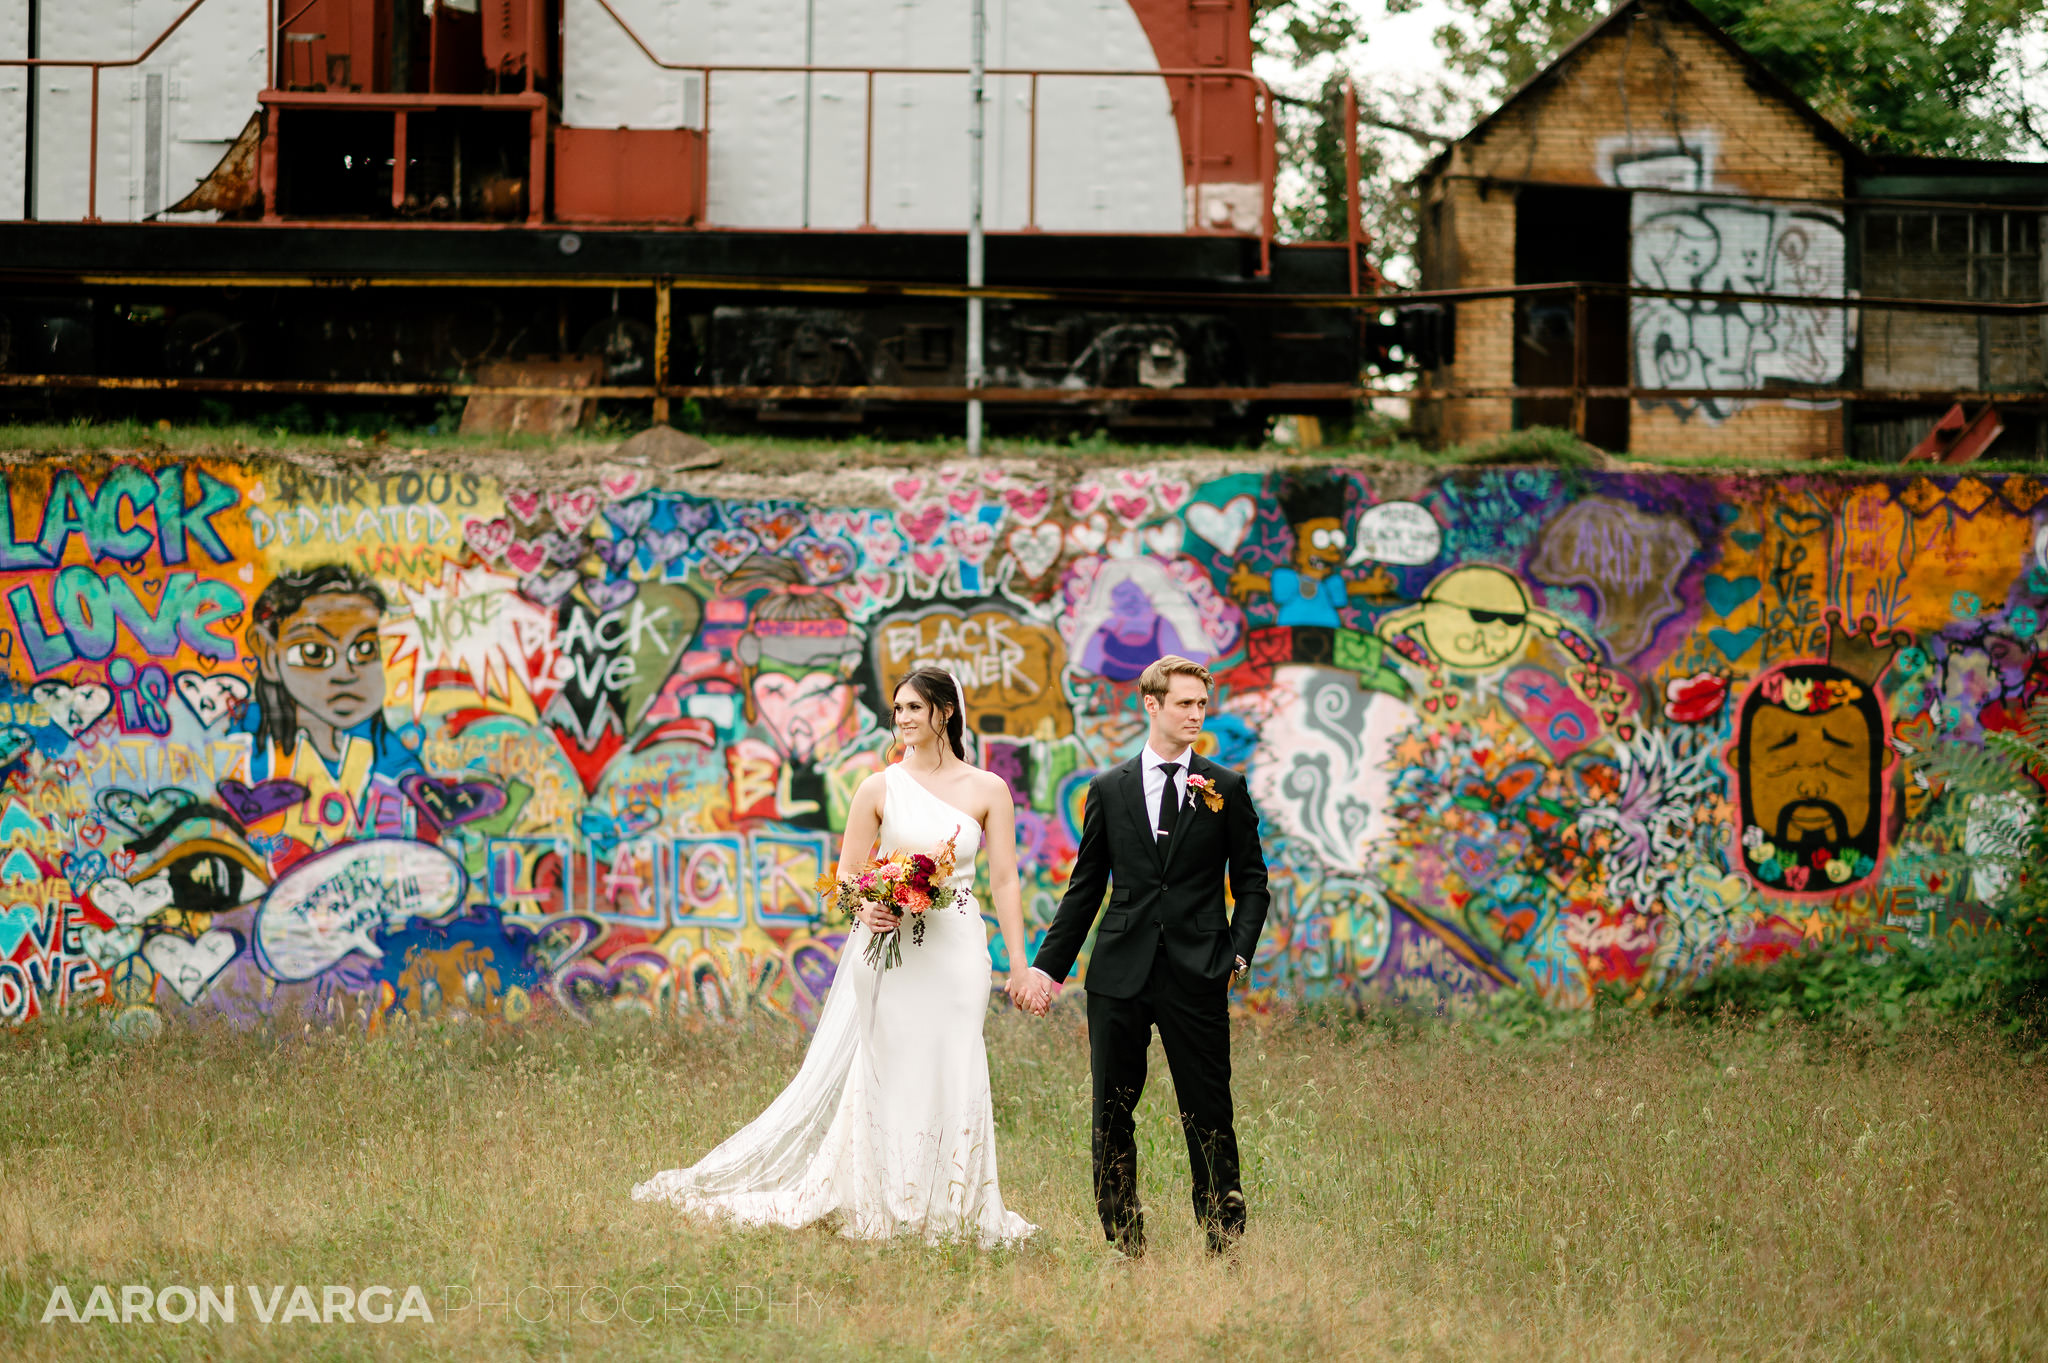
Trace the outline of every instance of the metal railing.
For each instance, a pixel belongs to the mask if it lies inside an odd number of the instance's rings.
[[[0,272],[0,282],[16,278],[83,288],[221,288],[312,290],[489,288],[652,291],[657,323],[653,383],[584,387],[538,384],[497,386],[454,381],[403,382],[0,373],[0,388],[90,389],[392,397],[471,396],[607,398],[668,401],[960,404],[972,398],[1003,406],[1071,407],[1107,403],[1259,403],[1271,406],[1397,398],[1415,401],[1570,399],[1573,429],[1584,436],[1588,401],[1847,401],[1918,405],[1991,402],[2007,408],[2048,412],[2048,378],[2030,387],[1880,387],[1842,383],[1678,387],[1640,383],[1593,383],[1588,377],[1586,313],[1593,297],[1852,310],[1860,314],[1889,313],[2038,320],[2048,331],[2048,303],[1677,290],[1586,281],[1360,295],[1237,294],[963,285],[907,282],[655,276],[381,276],[358,278],[250,273],[195,275]],[[1238,309],[1352,311],[1363,316],[1428,305],[1444,307],[1551,296],[1569,298],[1574,319],[1573,382],[1564,385],[1444,381],[1457,367],[1448,362],[1417,373],[1411,382],[1225,385],[1165,389],[1039,386],[991,387],[678,383],[670,377],[667,337],[676,293],[945,300],[979,296],[991,301],[1071,304],[1084,309],[1181,307],[1226,313]],[[1460,331],[1479,324],[1468,316]]]
[[[134,67],[148,60],[208,0],[191,0],[190,4],[176,16],[169,25],[136,56],[115,60],[52,58],[11,58],[0,55],[0,67],[28,68],[34,81],[34,71],[46,68],[86,69],[90,71],[90,113],[88,163],[87,213],[85,221],[97,223],[97,176],[99,152],[100,95],[103,71]],[[271,13],[269,8],[276,0],[266,0],[266,27]],[[266,53],[266,68],[270,58]]]
[[[1085,68],[986,67],[985,76],[1028,78],[1027,220],[1023,232],[1041,232],[1037,222],[1040,78],[1117,78],[1184,82],[1192,98],[1185,188],[1193,190],[1197,219],[1190,232],[1204,235],[1199,219],[1202,174],[1206,165],[1203,87],[1210,82],[1244,82],[1253,92],[1259,160],[1256,171],[1261,190],[1259,275],[1268,275],[1276,224],[1274,189],[1277,160],[1276,105],[1269,85],[1252,71],[1217,67]],[[702,117],[706,154],[699,162],[699,202],[708,208],[713,74],[847,75],[865,77],[862,230],[873,230],[874,106],[876,76],[970,76],[969,67],[744,64],[735,65],[672,61],[659,56],[608,0],[594,0],[652,65],[667,71],[698,74],[702,81]]]

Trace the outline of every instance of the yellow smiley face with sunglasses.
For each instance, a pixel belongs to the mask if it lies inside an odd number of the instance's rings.
[[[1563,623],[1556,616],[1533,605],[1521,583],[1512,574],[1492,565],[1466,565],[1447,571],[1430,584],[1417,604],[1382,619],[1378,631],[1384,637],[1414,631],[1436,659],[1451,669],[1472,672],[1488,670],[1509,661],[1523,650],[1531,628],[1554,638]]]

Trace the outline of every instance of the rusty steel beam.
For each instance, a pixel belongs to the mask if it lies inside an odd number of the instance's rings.
[[[607,275],[355,275],[242,272],[181,275],[170,273],[0,270],[0,283],[105,287],[326,289],[341,291],[420,288],[607,289],[653,289],[659,281],[684,292],[785,293],[954,300],[975,297],[996,301],[1216,308],[1290,308],[1376,311],[1424,303],[1466,303],[1575,292],[1682,301],[1917,312],[1999,317],[2048,317],[2048,300],[2007,302],[1882,296],[1841,297],[1661,289],[1594,281],[1583,281],[1354,295],[1112,290],[871,281],[709,276]]]
[[[793,401],[958,404],[975,397],[985,402],[1018,405],[1074,406],[1095,403],[1254,402],[1265,404],[1353,401],[1387,398],[1443,401],[1528,398],[1623,398],[1641,402],[1714,399],[1756,401],[1856,401],[1922,405],[1987,402],[2010,408],[2048,407],[2048,388],[2023,392],[1846,388],[1654,388],[1623,386],[1461,386],[1406,389],[1366,385],[1304,384],[1259,387],[1107,388],[1007,388],[763,385],[633,385],[574,387],[555,385],[495,385],[455,382],[349,381],[0,374],[0,388],[401,397],[464,396],[692,399],[733,402]]]

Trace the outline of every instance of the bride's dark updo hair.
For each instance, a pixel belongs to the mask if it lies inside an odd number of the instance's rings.
[[[945,671],[928,667],[919,667],[903,677],[891,693],[893,722],[893,699],[896,692],[908,686],[925,702],[931,714],[935,716],[943,711],[950,711],[943,728],[955,757],[967,761],[964,740],[964,698],[958,694],[952,677]]]

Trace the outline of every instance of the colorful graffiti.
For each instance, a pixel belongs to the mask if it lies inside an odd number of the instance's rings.
[[[997,466],[949,465],[890,479],[881,507],[696,497],[609,465],[562,486],[518,486],[445,470],[319,477],[274,461],[11,467],[0,510],[0,1021],[90,1006],[141,1032],[192,1014],[325,1016],[375,1028],[396,1015],[632,1011],[700,1023],[747,1012],[807,1024],[832,977],[844,928],[818,919],[810,883],[834,858],[854,788],[888,760],[887,684],[913,665],[947,666],[966,686],[977,757],[1013,788],[1030,928],[1048,922],[1072,861],[1088,777],[1128,755],[1143,731],[1135,677],[1166,651],[1206,659],[1219,680],[1206,749],[1250,774],[1268,841],[1274,901],[1247,1003],[1373,995],[1436,1006],[1516,987],[1569,1007],[1605,984],[1655,991],[1714,967],[1835,940],[1930,935],[2008,889],[2010,876],[1943,877],[1938,859],[2018,845],[2026,811],[1947,796],[1923,768],[1929,749],[2013,727],[2048,681],[2048,487],[2026,475],[1763,479],[1482,469],[1393,486],[1344,468],[1192,478],[1171,469],[1124,468],[1057,486]]]

